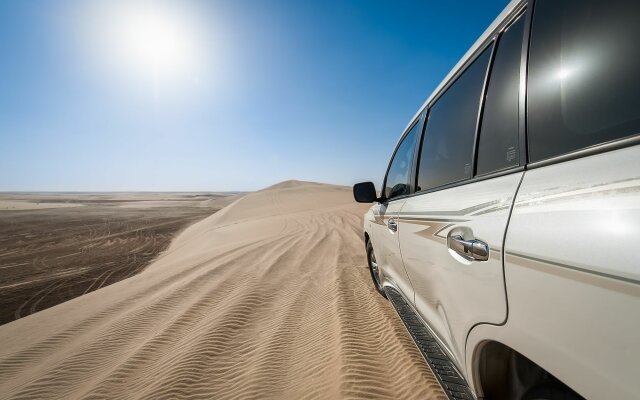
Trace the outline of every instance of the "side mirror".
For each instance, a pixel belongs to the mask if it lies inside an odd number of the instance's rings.
[[[364,183],[359,183],[353,186],[353,194],[356,201],[360,203],[372,203],[378,200],[376,190],[374,184],[371,182],[362,182]]]

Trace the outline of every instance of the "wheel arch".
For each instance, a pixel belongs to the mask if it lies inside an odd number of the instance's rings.
[[[473,353],[473,380],[475,384],[475,389],[479,397],[487,400],[507,398],[514,399],[521,399],[528,398],[527,394],[539,386],[550,384],[574,395],[573,391],[541,366],[509,346],[496,340],[485,340],[478,344]]]

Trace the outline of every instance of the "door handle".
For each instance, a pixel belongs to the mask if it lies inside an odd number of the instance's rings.
[[[471,239],[473,240],[465,240],[462,236],[456,235],[458,236],[450,236],[447,238],[448,246],[450,249],[469,260],[484,261],[488,261],[489,251],[489,246],[485,243],[479,240]]]
[[[393,231],[391,232],[396,232],[397,230],[398,229],[396,220],[394,218],[390,218],[388,221],[387,225],[389,230]]]

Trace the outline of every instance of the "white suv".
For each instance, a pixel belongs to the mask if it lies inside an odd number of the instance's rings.
[[[402,135],[389,164],[380,197],[370,181],[353,186],[356,201],[375,203],[365,215],[364,230],[369,264],[376,288],[391,300],[450,398],[523,399],[640,399],[640,145],[640,0],[535,0],[511,2],[426,101]]]

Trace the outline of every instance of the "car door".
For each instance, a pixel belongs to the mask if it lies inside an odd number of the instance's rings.
[[[415,160],[418,138],[423,123],[420,117],[400,140],[391,160],[385,177],[381,196],[382,201],[373,208],[374,219],[373,242],[374,250],[380,271],[386,280],[390,280],[396,287],[402,291],[407,298],[413,298],[413,290],[401,258],[398,237],[398,227],[397,222],[398,214],[406,202],[406,196],[413,192],[412,184],[414,173]]]
[[[503,242],[515,194],[522,178],[519,113],[520,58],[524,23],[520,17],[474,59],[430,108],[422,141],[417,174],[417,194],[407,199],[399,215],[400,248],[406,269],[415,291],[414,306],[450,353],[463,372],[466,336],[473,326],[480,323],[501,324],[507,315],[502,256]],[[486,96],[484,111],[482,116],[482,99]],[[491,77],[487,72],[492,61]]]
[[[517,327],[517,335],[511,335],[507,341],[587,399],[637,399],[640,388],[638,329],[640,325],[640,266],[636,250],[640,241],[640,91],[640,49],[636,43],[640,33],[640,3],[620,0],[604,2],[593,0],[537,0],[534,11],[529,60],[527,137],[530,163],[516,199],[505,243],[505,274],[509,295],[509,326]]]

